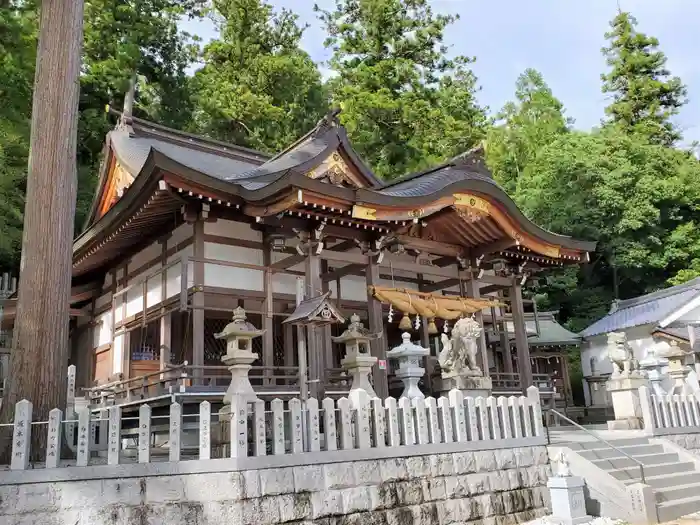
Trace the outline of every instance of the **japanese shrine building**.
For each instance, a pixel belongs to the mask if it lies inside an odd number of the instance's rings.
[[[223,392],[231,377],[220,361],[224,344],[214,337],[230,319],[233,308],[244,306],[253,325],[266,331],[256,341],[259,360],[250,376],[259,391],[276,394],[298,390],[297,331],[281,322],[293,311],[298,297],[329,291],[338,309],[348,316],[356,312],[371,331],[384,333],[371,344],[371,353],[380,359],[372,374],[376,394],[384,399],[395,386],[386,357],[387,350],[401,342],[401,332],[367,287],[380,285],[475,298],[488,295],[506,305],[475,314],[484,329],[480,343],[481,368],[506,390],[520,391],[542,378],[533,377],[527,329],[537,311],[522,297],[522,288],[535,272],[557,266],[586,263],[595,244],[548,232],[529,221],[494,181],[477,149],[431,169],[384,183],[376,177],[351,146],[336,114],[330,114],[296,143],[274,156],[169,129],[140,119],[122,116],[119,125],[107,135],[103,166],[90,217],[83,233],[74,241],[72,311],[79,312],[72,334],[72,363],[77,365],[79,385],[88,386],[142,377],[160,378],[162,370],[174,365],[203,391]],[[325,327],[307,343],[309,388],[313,396],[341,390],[346,383],[339,367],[341,353],[330,339],[345,327]],[[412,335],[432,350],[422,388],[430,392],[440,333],[433,334],[424,318]]]

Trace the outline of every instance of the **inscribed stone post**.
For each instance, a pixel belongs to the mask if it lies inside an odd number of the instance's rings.
[[[13,470],[26,470],[29,465],[30,444],[31,438],[32,403],[27,400],[21,400],[15,406],[15,411],[13,433],[11,468]]]
[[[47,440],[46,459],[46,468],[55,468],[59,466],[60,458],[62,427],[62,411],[57,408],[50,411],[49,416]]]
[[[182,406],[176,402],[170,405],[169,424],[169,462],[180,461],[182,426]]]
[[[204,401],[200,403],[199,416],[199,459],[211,459],[211,406],[208,401]]]
[[[330,451],[334,451],[338,449],[337,438],[337,434],[335,410],[335,404],[333,399],[329,398],[325,398],[322,403],[324,427],[325,431],[325,450]]]
[[[67,387],[66,410],[66,415],[68,419],[72,419],[75,413],[75,402],[76,380],[76,365],[69,365],[67,372]]]
[[[151,425],[151,407],[145,403],[139,409],[139,423],[138,446],[138,459],[139,463],[148,463],[150,460],[150,447]]]
[[[76,466],[87,466],[89,462],[90,452],[90,438],[89,434],[90,422],[90,410],[88,406],[81,408],[78,412],[78,441],[76,457]]]
[[[108,465],[114,465],[119,464],[121,448],[121,409],[117,406],[113,406],[109,408],[109,424],[108,447]]]

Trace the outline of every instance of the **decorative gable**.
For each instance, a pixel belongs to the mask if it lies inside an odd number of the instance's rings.
[[[347,163],[340,152],[336,150],[331,154],[317,167],[309,171],[306,175],[310,178],[328,183],[333,185],[352,188],[361,188],[366,187],[366,183],[362,179]]]
[[[96,219],[98,219],[105,215],[123,195],[133,182],[134,178],[118,161],[114,160],[112,166],[100,205]]]

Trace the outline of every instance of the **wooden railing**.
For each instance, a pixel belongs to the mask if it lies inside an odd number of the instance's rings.
[[[232,380],[228,367],[221,365],[190,365],[186,362],[180,365],[172,365],[166,368],[140,376],[93,387],[85,390],[91,404],[96,405],[112,404],[116,402],[129,402],[147,399],[167,394],[176,394],[190,391],[215,392],[225,392]],[[277,367],[255,366],[250,369],[249,377],[254,389],[260,394],[271,392],[278,394],[287,392],[291,394],[298,393],[298,367]]]

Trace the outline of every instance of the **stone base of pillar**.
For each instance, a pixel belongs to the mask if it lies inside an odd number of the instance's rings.
[[[442,377],[439,390],[442,396],[447,396],[449,391],[455,389],[460,390],[465,397],[487,397],[491,395],[492,389],[492,381],[490,377],[476,376],[453,376],[449,377]]]
[[[629,375],[612,378],[606,383],[606,388],[611,395],[613,407],[615,414],[615,420],[607,422],[609,430],[631,430],[644,428],[640,400],[639,388],[642,386],[649,386],[649,382],[647,378],[639,374],[631,374]]]
[[[574,476],[568,476],[564,477],[550,477],[547,483],[550,493],[552,509],[552,517],[567,525],[576,525],[592,521],[592,517],[586,514],[585,498],[583,489],[585,484],[582,478]]]

